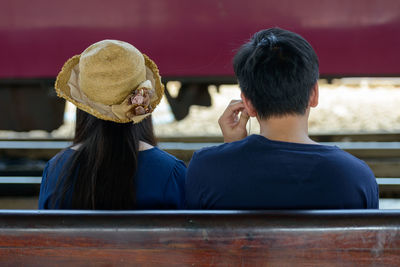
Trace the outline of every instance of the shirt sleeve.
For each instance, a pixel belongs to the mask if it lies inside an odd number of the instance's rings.
[[[38,209],[48,209],[48,200],[50,196],[49,192],[47,176],[48,172],[49,164],[49,162],[48,162],[45,167],[43,172],[42,177],[40,188],[39,198],[38,205]]]
[[[184,194],[186,174],[187,169],[185,164],[178,159],[175,165],[171,172],[167,183],[164,190],[164,199],[165,207],[171,209],[183,209],[185,201],[185,192]]]
[[[370,201],[368,203],[367,208],[370,209],[379,209],[379,187],[376,181],[376,179],[374,176],[374,181],[375,185],[373,187],[372,193],[370,195]]]
[[[197,161],[196,153],[194,153],[188,167],[186,179],[185,190],[186,195],[185,200],[185,207],[188,209],[201,209],[203,205],[202,204],[202,197],[201,195],[204,188],[201,184],[201,178],[200,180],[201,172],[201,168],[199,168],[198,159]]]
[[[370,209],[379,209],[379,187],[377,183],[377,181],[374,174],[370,168],[364,161],[360,160],[364,168],[362,168],[364,169],[359,171],[359,173],[363,173],[362,177],[365,184],[365,190],[366,206],[365,208]]]

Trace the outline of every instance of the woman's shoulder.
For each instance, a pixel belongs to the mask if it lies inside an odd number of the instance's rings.
[[[62,165],[72,156],[75,151],[76,150],[74,150],[70,148],[66,148],[58,153],[52,158],[48,161],[47,165],[50,167],[54,168],[54,167]]]
[[[56,189],[58,180],[60,176],[62,170],[66,163],[70,159],[74,152],[74,150],[68,148],[61,151],[48,161],[43,171],[41,184],[39,198],[39,209],[44,209],[49,208],[49,204],[50,198],[54,193]]]

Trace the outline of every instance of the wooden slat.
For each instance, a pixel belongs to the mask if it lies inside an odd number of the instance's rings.
[[[40,176],[27,176],[23,177],[5,176],[0,176],[0,184],[40,184],[42,179],[42,177]]]
[[[23,177],[13,176],[0,176],[0,184],[40,184],[41,182],[42,177],[40,176],[27,176]],[[386,177],[384,178],[376,178],[378,185],[396,185],[400,186],[400,178],[396,178]]]
[[[34,193],[38,193],[38,189],[41,182],[41,177],[39,176],[18,177],[8,176],[0,176],[0,195],[5,194],[9,196],[16,195],[20,195],[24,193],[31,195]],[[377,182],[379,187],[380,197],[389,198],[400,198],[400,178],[377,178]]]

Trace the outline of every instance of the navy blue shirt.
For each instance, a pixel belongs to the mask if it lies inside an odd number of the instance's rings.
[[[335,146],[331,146],[291,143],[270,140],[260,135],[252,135],[240,141],[203,149],[194,154],[188,168],[186,183],[186,206],[190,209],[351,209],[378,208],[379,191],[374,175],[368,166],[362,161]]]
[[[136,209],[179,209],[184,207],[184,188],[186,172],[186,167],[184,163],[171,155],[155,147],[148,150],[140,151],[138,158],[138,167],[135,179],[136,183]],[[39,209],[50,209],[50,198],[55,193],[58,178],[64,165],[75,151],[69,148],[59,153],[48,162],[44,170],[42,180],[39,198]],[[72,199],[72,191],[68,192],[69,200],[67,203]]]

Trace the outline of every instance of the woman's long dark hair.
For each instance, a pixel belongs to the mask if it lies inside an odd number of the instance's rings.
[[[72,145],[80,145],[65,165],[57,182],[56,193],[52,200],[53,207],[77,209],[134,209],[136,202],[136,194],[134,177],[137,169],[137,163],[140,140],[155,146],[156,142],[150,115],[138,124],[128,123],[122,124],[99,119],[77,108],[75,137]]]

